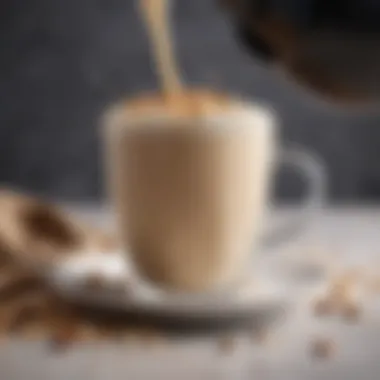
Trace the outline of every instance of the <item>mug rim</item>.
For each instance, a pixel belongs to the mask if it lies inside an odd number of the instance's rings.
[[[118,130],[129,131],[140,130],[151,131],[153,124],[156,130],[168,130],[195,131],[233,131],[249,129],[256,130],[259,125],[263,128],[276,129],[279,125],[279,120],[278,115],[273,107],[264,102],[258,101],[250,101],[237,98],[231,100],[231,106],[227,107],[218,113],[207,114],[191,117],[184,117],[173,115],[159,111],[155,112],[143,113],[137,116],[128,110],[124,102],[120,102],[108,108],[104,114],[102,126],[109,130]],[[239,118],[239,116],[246,121],[239,123],[230,123],[228,120]],[[204,128],[194,128],[194,123],[200,124]],[[180,123],[181,128],[177,128]]]

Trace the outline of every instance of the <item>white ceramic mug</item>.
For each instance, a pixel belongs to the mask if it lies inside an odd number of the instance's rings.
[[[189,117],[170,116],[165,110],[148,113],[131,113],[125,106],[113,108],[106,119],[106,155],[110,189],[121,235],[124,241],[126,251],[140,275],[160,287],[180,291],[201,292],[229,287],[240,281],[251,267],[252,252],[260,252],[263,244],[283,242],[301,232],[323,202],[326,182],[323,166],[306,151],[298,149],[283,150],[279,147],[277,138],[278,124],[273,112],[263,106],[236,100],[221,112]],[[267,234],[265,230],[275,167],[280,163],[290,165],[307,179],[308,190],[305,204],[297,218],[286,225]]]

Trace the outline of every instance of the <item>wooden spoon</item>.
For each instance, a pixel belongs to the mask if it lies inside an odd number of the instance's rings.
[[[9,191],[0,191],[0,247],[2,247],[2,254],[16,263],[39,270],[46,270],[58,261],[67,257],[87,250],[108,251],[112,245],[111,242],[117,244],[110,236],[74,218],[58,207],[42,200],[18,193]]]

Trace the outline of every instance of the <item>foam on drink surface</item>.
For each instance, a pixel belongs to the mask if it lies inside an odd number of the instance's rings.
[[[129,100],[125,103],[125,109],[129,115],[140,115],[146,113],[158,113],[170,116],[188,118],[205,115],[213,115],[224,111],[231,106],[231,99],[224,94],[205,89],[199,89],[195,90],[189,90],[179,93],[174,96],[169,98],[160,94],[153,94],[145,95]]]

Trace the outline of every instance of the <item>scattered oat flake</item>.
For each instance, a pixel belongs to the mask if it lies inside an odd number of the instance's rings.
[[[144,346],[146,347],[150,347],[154,346],[160,342],[161,341],[162,341],[161,336],[157,331],[149,329],[144,329],[139,332],[139,339]]]
[[[67,348],[74,343],[77,337],[78,330],[78,326],[74,323],[73,324],[62,326],[56,329],[52,334],[50,341],[50,346],[53,351],[59,351],[63,350]]]
[[[333,282],[329,287],[328,294],[333,298],[338,300],[347,297],[347,296],[350,292],[352,288],[351,282],[347,282],[343,280],[336,280],[338,281],[333,281]]]
[[[37,304],[23,304],[18,306],[10,316],[8,328],[11,331],[15,331],[21,328],[26,324],[34,321],[39,315],[39,308]]]
[[[310,353],[313,358],[322,360],[331,359],[336,353],[336,346],[335,342],[331,339],[327,338],[318,338],[311,342]]]
[[[78,340],[82,342],[91,341],[96,341],[101,339],[101,333],[95,326],[84,323],[77,322],[79,324],[77,333],[75,335],[78,339]]]
[[[99,242],[102,249],[105,253],[111,253],[115,251],[118,247],[118,241],[115,237],[106,235],[101,235],[103,236],[99,236]]]
[[[333,300],[325,296],[326,297],[322,297],[315,300],[313,306],[313,311],[314,315],[320,317],[331,316],[334,312],[334,305]]]
[[[224,354],[232,354],[236,349],[237,344],[236,339],[236,337],[229,335],[230,336],[225,336],[220,338],[218,342],[218,347],[221,353],[222,352]]]
[[[264,344],[268,342],[269,336],[269,330],[265,328],[254,328],[251,335],[253,343]]]
[[[370,282],[369,286],[371,291],[376,294],[380,294],[380,276],[376,276],[370,280]]]
[[[352,302],[348,302],[342,307],[341,314],[342,316],[345,321],[353,323],[359,321],[362,313],[362,311],[361,306],[356,303]]]

